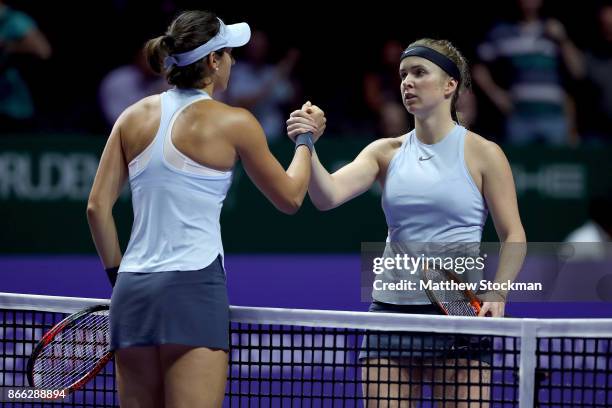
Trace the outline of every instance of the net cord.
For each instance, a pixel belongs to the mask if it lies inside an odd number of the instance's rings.
[[[522,318],[480,318],[457,316],[440,316],[322,310],[230,306],[230,320],[238,323],[290,325],[312,327],[343,328],[395,331],[405,330],[444,333],[474,334],[522,337],[525,324],[535,327],[534,336],[538,338],[553,337],[582,337],[607,338],[612,336],[612,318],[582,319],[544,319]],[[65,313],[73,313],[87,307],[99,304],[110,304],[108,299],[71,298],[65,297],[4,293],[0,292],[0,308],[20,310],[47,311]]]

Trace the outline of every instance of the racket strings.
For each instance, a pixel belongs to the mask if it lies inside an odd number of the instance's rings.
[[[470,316],[477,316],[476,312],[473,306],[469,302],[468,304],[467,299],[463,301],[441,302],[443,306],[448,312],[449,315]]]
[[[49,348],[46,356],[51,365],[56,371],[65,367],[74,369],[75,365],[84,361],[91,361],[104,355],[105,342],[104,333],[108,326],[105,321],[88,316],[84,320],[68,330],[62,333],[61,338],[55,338],[53,346]],[[67,364],[60,364],[63,362]]]
[[[462,290],[444,289],[443,288],[442,282],[449,282],[450,280],[443,271],[432,269],[423,269],[423,275],[426,280],[430,280],[433,285],[430,291],[433,296],[445,310],[447,314],[451,315],[466,316],[477,316],[477,312],[471,304],[471,300]]]
[[[100,344],[100,330],[106,330],[103,325],[95,324],[89,319],[88,325],[84,326],[80,323],[78,328],[71,328],[71,333],[66,332],[54,345],[55,341],[46,348],[34,368],[34,375],[39,374],[39,379],[50,388],[62,388],[61,383],[73,383],[95,367],[98,359],[104,355],[105,344]]]
[[[43,349],[36,360],[33,369],[33,377],[37,386],[52,389],[64,389],[71,385],[90,372],[109,351],[109,322],[107,310],[86,315],[74,322],[68,327],[60,331]]]
[[[44,354],[39,357],[39,368],[35,364],[34,374],[39,373],[44,383],[62,388],[61,383],[73,383],[94,368],[98,360],[106,354],[105,333],[108,329],[108,325],[105,321],[98,318],[88,316],[63,332],[61,338],[56,337],[52,343],[44,350]]]

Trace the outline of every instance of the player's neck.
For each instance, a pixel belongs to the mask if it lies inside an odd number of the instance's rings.
[[[429,144],[435,144],[444,138],[453,128],[457,124],[451,119],[449,112],[438,112],[423,118],[415,118],[415,128],[417,137],[422,143]]]
[[[214,87],[214,83],[211,83],[209,84],[203,88],[201,88],[201,90],[207,93],[211,98],[213,97]]]

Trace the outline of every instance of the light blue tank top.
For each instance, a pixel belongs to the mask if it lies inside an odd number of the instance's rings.
[[[232,181],[232,173],[210,169],[193,161],[176,149],[171,140],[171,131],[176,119],[182,111],[192,103],[210,98],[205,92],[193,89],[187,90],[171,89],[161,95],[161,119],[159,129],[152,143],[129,164],[129,179],[132,192],[134,219],[130,240],[118,272],[151,272],[199,270],[212,263],[218,255],[223,255],[219,218],[224,199]]]
[[[457,124],[439,143],[428,145],[419,141],[414,130],[407,135],[405,140],[390,162],[382,197],[382,205],[388,227],[387,243],[439,243],[445,245],[449,243],[480,243],[482,230],[488,214],[485,201],[469,173],[464,157],[464,146],[467,130]],[[373,291],[372,295],[374,299],[382,302],[398,304],[424,304],[430,302],[423,291]],[[404,276],[406,273],[386,272],[379,276],[383,281],[396,282],[400,279],[418,281],[419,274]],[[388,244],[384,256],[394,256]]]

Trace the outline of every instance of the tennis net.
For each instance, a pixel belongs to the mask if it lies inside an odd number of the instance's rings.
[[[612,407],[612,319],[483,319],[458,317],[285,309],[232,307],[230,364],[224,407],[366,407],[412,406],[518,407]],[[108,303],[108,300],[27,295],[0,293],[0,386],[4,391],[28,386],[25,372],[27,360],[35,344],[49,328],[67,315],[92,305]],[[119,407],[112,362],[101,373],[82,390],[61,401],[49,402],[14,402],[3,396],[0,406],[13,407],[47,406],[86,407]]]

